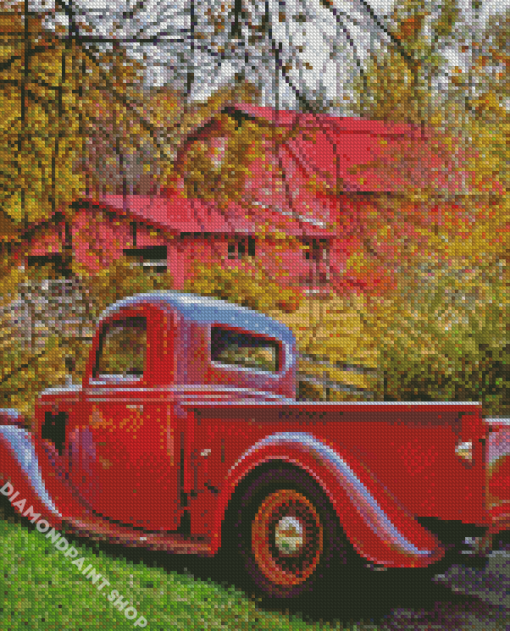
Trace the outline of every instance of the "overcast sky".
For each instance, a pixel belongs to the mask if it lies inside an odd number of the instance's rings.
[[[351,64],[330,62],[329,57],[332,42],[338,30],[330,11],[320,6],[318,0],[307,0],[307,5],[317,12],[313,22],[306,25],[306,51],[301,58],[311,63],[314,69],[305,74],[307,84],[320,90],[321,79],[329,98],[340,98],[345,87],[351,85],[356,68]],[[214,66],[214,59],[195,53],[198,72],[193,97],[202,100],[223,83],[228,83],[238,69],[232,63],[224,62],[219,69]],[[381,31],[368,20],[357,0],[333,0],[334,7],[350,15],[359,15],[366,26],[361,28],[348,24],[360,59],[364,58],[371,42],[381,38]],[[146,10],[142,22],[156,21],[156,31],[167,27],[155,12],[164,10],[171,28],[169,34],[175,34],[178,28],[187,26],[189,18],[183,15],[182,9],[189,4],[189,0],[170,0],[166,3],[159,0],[145,0],[145,7],[151,7],[152,14]],[[148,47],[151,58],[158,57],[163,63],[179,65],[178,51],[189,51],[186,44],[169,45],[159,44]],[[495,12],[500,12],[510,5],[510,0],[483,0],[479,24],[473,23],[473,28],[483,28],[487,16]],[[367,0],[380,18],[392,12],[394,2],[387,0]],[[116,9],[120,11],[135,4],[135,0],[115,0],[106,5],[105,15],[111,15]],[[171,79],[172,73],[156,68],[149,83],[160,84]],[[263,80],[265,88],[264,101],[268,102],[274,93],[274,73]],[[285,25],[276,23],[273,27],[273,35],[285,43],[289,36]],[[76,4],[97,9],[105,6],[105,0],[75,0]],[[280,80],[282,103],[293,100],[291,90]],[[294,13],[300,0],[287,0],[284,4],[288,13]],[[463,13],[469,17],[471,4],[470,0],[458,0]],[[453,52],[446,55],[452,65],[464,66],[465,60],[456,58]],[[353,60],[352,45],[345,42],[345,54]],[[107,35],[108,19],[100,20],[104,27],[102,34]],[[273,12],[278,12],[277,0],[270,0]],[[197,0],[197,5],[207,6],[207,0]],[[256,6],[255,0],[248,0],[247,6]],[[263,9],[263,0],[259,0],[259,10]]]

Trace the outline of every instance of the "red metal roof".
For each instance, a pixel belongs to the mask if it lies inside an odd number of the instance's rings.
[[[318,125],[327,125],[339,130],[354,133],[371,133],[388,135],[406,135],[410,134],[421,135],[421,130],[408,124],[388,122],[351,117],[337,117],[321,113],[315,114],[298,112],[293,110],[275,110],[274,108],[257,106],[244,103],[237,103],[231,106],[225,107],[226,111],[240,111],[255,118],[263,118],[278,125],[290,126],[298,123],[300,127],[314,128]]]
[[[246,198],[251,200],[250,212],[233,203],[223,212],[210,203],[184,197],[179,189],[168,189],[160,196],[135,196],[107,195],[96,201],[119,213],[127,213],[140,220],[176,232],[254,233],[263,222],[273,231],[281,230],[288,234],[318,236],[332,235],[331,225],[347,202],[334,194],[333,189],[339,180],[345,193],[361,193],[402,192],[410,188],[425,188],[431,185],[450,194],[465,192],[472,175],[461,168],[445,171],[444,162],[435,147],[440,147],[440,141],[424,135],[421,129],[410,125],[319,114],[315,115],[256,106],[242,103],[226,107],[223,111],[234,115],[238,113],[289,128],[295,125],[302,131],[280,147],[271,171],[258,162],[250,164],[251,176],[246,183]],[[194,138],[206,138],[212,118],[195,131]],[[322,190],[310,190],[309,183],[314,177]],[[275,177],[279,165],[283,166],[284,178]],[[299,221],[291,221],[291,217],[299,217]]]
[[[333,186],[337,177],[341,179],[346,192],[400,192],[409,188],[424,188],[432,184],[450,194],[463,193],[469,174],[462,158],[458,158],[458,169],[452,170],[440,156],[441,142],[431,131],[405,124],[345,117],[336,117],[324,114],[310,114],[281,110],[277,112],[271,108],[242,104],[226,108],[227,112],[239,111],[251,117],[262,119],[281,127],[290,127],[294,125],[305,132],[286,142],[279,153],[284,167],[293,176],[299,172],[302,178],[309,178],[315,175],[326,184]],[[306,139],[310,130],[315,130],[314,139]]]
[[[121,214],[128,214],[140,220],[162,228],[177,232],[195,232],[228,233],[232,232],[249,233],[254,231],[254,224],[238,215],[230,220],[228,214],[219,212],[216,208],[197,199],[188,199],[177,193],[170,197],[129,195],[125,197],[121,195],[105,195],[94,201],[97,203]]]
[[[233,204],[225,211],[221,211],[211,204],[207,204],[197,199],[187,199],[178,193],[168,197],[105,195],[97,199],[87,201],[119,214],[128,215],[142,222],[177,233],[197,233],[254,234],[262,224],[267,224],[270,231],[283,230],[286,234],[314,236],[327,236],[333,233],[325,223],[313,223],[309,221],[292,221],[290,217],[271,212],[264,208],[256,208],[247,219],[247,210]]]

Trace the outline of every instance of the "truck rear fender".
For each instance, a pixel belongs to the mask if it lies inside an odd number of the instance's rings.
[[[6,425],[0,427],[0,494],[8,500],[16,511],[35,523],[40,520],[45,520],[54,528],[61,528],[64,513],[78,515],[83,512],[83,508],[73,497],[58,466],[58,454],[38,440],[29,432],[19,427]]]
[[[416,521],[398,502],[359,459],[345,450],[340,454],[337,450],[310,434],[298,432],[283,432],[268,436],[258,442],[244,453],[230,470],[220,494],[213,523],[214,545],[213,554],[219,548],[221,527],[228,503],[241,481],[258,466],[271,461],[283,461],[305,470],[319,485],[328,496],[346,535],[359,555],[376,564],[391,567],[425,567],[442,558],[444,551],[438,539]]]

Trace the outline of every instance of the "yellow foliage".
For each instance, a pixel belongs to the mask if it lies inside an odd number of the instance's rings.
[[[23,38],[11,38],[2,43],[3,68],[0,75],[0,209],[16,225],[26,225],[46,219],[55,211],[68,204],[81,194],[84,188],[84,179],[76,169],[77,161],[84,156],[84,139],[94,126],[94,119],[107,109],[108,91],[104,89],[104,79],[108,74],[107,65],[112,59],[111,54],[102,54],[103,69],[92,63],[75,39],[68,41],[58,40],[52,32],[44,28],[42,15],[30,14],[30,42],[24,42]],[[3,20],[8,30],[24,32],[23,14],[14,3],[1,1],[0,8],[4,13]],[[141,66],[135,61],[124,64],[119,53],[115,55],[115,70],[125,83],[139,75]],[[31,53],[26,69],[23,63],[26,46]],[[125,91],[128,87],[121,85],[116,90]],[[25,95],[25,102],[21,103],[22,90]],[[82,72],[84,63],[86,72]]]
[[[358,106],[365,117],[383,120],[393,121],[420,122],[420,109],[426,96],[421,90],[420,85],[415,83],[415,70],[397,51],[391,50],[387,52],[375,55],[369,60],[366,75],[368,92],[359,84]]]
[[[83,286],[91,300],[96,318],[109,305],[127,296],[144,292],[169,289],[173,288],[173,280],[170,273],[158,273],[148,272],[142,267],[132,267],[130,263],[122,257],[112,262],[109,266],[95,274],[90,274],[81,266],[77,263],[72,264],[74,271],[81,276]]]
[[[282,288],[278,284],[267,277],[262,270],[248,264],[244,265],[244,269],[238,268],[225,268],[217,264],[210,265],[196,265],[193,277],[187,280],[185,284],[185,290],[203,295],[209,295],[234,302],[265,313],[275,310],[282,312],[292,313],[297,309],[300,303],[300,298],[296,291]]]

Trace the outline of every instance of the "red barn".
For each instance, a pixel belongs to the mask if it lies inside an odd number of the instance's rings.
[[[183,196],[182,181],[151,196],[111,194],[96,199],[84,198],[74,203],[78,210],[65,235],[63,217],[56,215],[44,237],[34,237],[28,259],[29,265],[52,260],[58,266],[64,242],[72,243],[73,254],[79,262],[94,270],[123,255],[159,271],[170,270],[178,290],[192,272],[194,262],[225,260],[228,265],[257,260],[272,274],[290,284],[313,290],[325,285],[340,286],[346,279],[344,264],[350,252],[358,246],[360,230],[371,205],[402,196],[407,189],[431,189],[449,199],[466,193],[466,170],[446,168],[439,145],[417,128],[375,121],[307,114],[241,104],[227,107],[196,130],[177,154],[177,168],[184,165],[193,143],[201,143],[221,162],[226,140],[222,130],[226,116],[239,127],[249,121],[256,122],[267,130],[284,130],[287,139],[276,146],[268,144],[264,165],[260,159],[252,163],[243,193],[243,204],[230,204],[224,211],[210,202]],[[305,248],[286,251],[279,248],[281,233],[295,236]],[[354,277],[347,280],[354,284],[358,281]],[[262,229],[268,238],[260,238]]]

